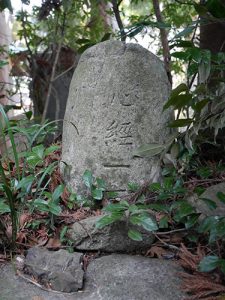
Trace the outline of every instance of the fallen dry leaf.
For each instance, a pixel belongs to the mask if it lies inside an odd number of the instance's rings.
[[[44,246],[47,248],[52,248],[50,249],[55,248],[60,248],[62,246],[60,241],[59,238],[49,238],[49,239],[46,245]]]
[[[147,251],[146,256],[153,257],[161,258],[165,255],[169,253],[164,249],[161,247],[157,246],[153,246]]]

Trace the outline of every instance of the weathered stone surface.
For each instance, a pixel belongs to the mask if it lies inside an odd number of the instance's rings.
[[[95,260],[89,265],[87,273],[87,283],[85,286],[85,292],[91,291],[95,289],[96,299],[92,295],[91,299],[124,300],[176,300],[185,298],[180,291],[178,276],[177,272],[182,270],[174,263],[175,262],[156,259],[152,259],[140,256],[135,256],[112,254],[114,255],[105,256]]]
[[[141,227],[135,226],[132,227],[132,224],[128,224],[130,229],[134,228],[139,230],[142,234],[144,240],[139,242],[131,240],[128,236],[128,226],[125,221],[116,222],[101,229],[97,229],[95,226],[96,222],[103,216],[95,216],[93,217],[87,218],[79,222],[74,223],[72,227],[68,232],[71,238],[74,242],[74,246],[79,250],[100,250],[108,252],[125,252],[125,253],[144,250],[149,249],[154,241],[154,235],[150,232],[145,230]]]
[[[162,108],[168,98],[170,87],[163,65],[157,57],[139,45],[135,44],[128,44],[118,41],[106,41],[90,48],[84,52],[80,59],[71,82],[65,117],[63,132],[62,160],[61,169],[67,182],[76,189],[82,189],[81,177],[86,169],[91,170],[95,176],[103,178],[108,185],[108,190],[125,190],[128,182],[142,182],[151,179],[158,170],[156,158],[147,158],[133,157],[133,153],[140,145],[151,143],[162,143],[168,137],[169,131],[166,125],[171,116],[169,112],[162,112]]]
[[[205,192],[198,197],[196,194],[192,196],[187,199],[190,204],[194,207],[196,208],[197,212],[201,213],[202,217],[207,216],[224,216],[225,218],[225,204],[224,204],[219,200],[217,196],[216,196],[218,192],[222,192],[225,193],[225,182],[224,184],[223,182],[216,185],[211,186],[205,190]],[[210,209],[209,207],[204,200],[201,199],[208,199],[214,201],[218,208],[214,209]]]
[[[29,249],[27,255],[25,259],[25,271],[29,274],[33,276],[39,281],[43,284],[50,284],[52,289],[55,290],[65,292],[74,292],[83,287],[83,280],[84,272],[80,263],[81,253],[75,253],[71,254],[64,250],[55,251],[55,252],[44,249],[37,247],[33,248]]]
[[[119,255],[115,254],[99,258],[91,262],[88,268],[86,282],[84,286],[84,291],[71,294],[47,292],[15,275],[12,265],[0,265],[0,300],[89,300],[178,300],[185,299],[185,295],[180,290],[180,282],[177,272],[182,271],[174,262],[170,261],[154,259],[139,256]]]

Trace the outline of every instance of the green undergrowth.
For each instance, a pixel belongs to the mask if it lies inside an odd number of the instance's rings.
[[[90,170],[86,170],[83,175],[83,180],[87,192],[81,195],[67,187],[60,176],[59,165],[61,154],[61,144],[46,144],[45,139],[46,135],[55,131],[54,123],[37,124],[28,119],[20,121],[10,121],[1,105],[0,110],[2,118],[1,128],[2,143],[8,145],[0,160],[0,237],[3,242],[0,246],[2,252],[12,251],[15,253],[22,252],[30,246],[43,244],[51,239],[52,243],[50,247],[55,248],[65,247],[72,251],[74,246],[67,235],[67,231],[74,216],[79,220],[89,216],[99,214],[103,215],[95,225],[100,229],[117,221],[125,220],[130,228],[127,233],[130,238],[136,241],[142,241],[141,228],[154,234],[157,240],[162,242],[162,247],[179,251],[181,243],[194,252],[200,245],[205,249],[205,254],[198,266],[198,270],[202,272],[210,272],[216,269],[224,275],[225,269],[224,238],[225,234],[225,217],[217,216],[200,217],[200,213],[186,200],[190,195],[195,194],[200,198],[206,188],[216,183],[223,182],[225,174],[225,166],[223,162],[205,161],[199,158],[198,149],[188,149],[182,136],[174,135],[166,147],[160,149],[155,145],[149,145],[136,150],[134,155],[144,155],[161,155],[162,178],[158,183],[147,182],[141,187],[135,181],[127,184],[127,194],[119,197],[115,192],[107,192],[107,183],[101,178],[95,177]],[[210,199],[202,199],[212,211],[217,207],[216,203]],[[225,191],[220,191],[217,195],[221,205],[225,205]],[[16,140],[18,134],[23,137],[23,148],[20,152],[18,147],[22,144]],[[173,241],[174,234],[178,235],[177,241]],[[164,157],[160,154],[164,151]]]

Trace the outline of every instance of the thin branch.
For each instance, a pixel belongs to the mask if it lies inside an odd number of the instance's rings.
[[[122,21],[120,14],[119,7],[119,3],[118,5],[117,0],[111,0],[113,10],[118,26],[120,30],[121,36],[121,41],[126,41],[126,35]]]
[[[42,117],[42,123],[45,121],[49,105],[50,101],[51,91],[52,91],[53,83],[55,79],[56,68],[58,63],[60,53],[62,46],[62,40],[64,35],[64,31],[66,18],[66,12],[64,12],[63,17],[63,23],[61,29],[61,38],[59,43],[57,47],[56,53],[53,65],[50,79],[49,84],[48,90],[46,98],[45,105]]]
[[[167,74],[169,81],[171,84],[172,85],[171,65],[171,58],[169,46],[168,41],[168,37],[167,39],[168,34],[165,28],[160,28],[160,34],[163,51],[163,53],[164,63]],[[162,23],[164,21],[161,13],[158,0],[152,0],[155,14],[157,21],[158,22]]]
[[[55,77],[54,77],[53,81],[55,81],[59,78],[64,75],[71,70],[76,66],[76,62],[74,62],[74,64],[70,67],[68,68],[64,71]]]
[[[44,122],[46,118],[47,112],[49,106],[51,93],[53,84],[56,71],[56,69],[62,45],[62,43],[61,41],[58,45],[54,62],[52,70],[49,84],[48,91],[46,98],[45,105],[42,117],[42,123]]]

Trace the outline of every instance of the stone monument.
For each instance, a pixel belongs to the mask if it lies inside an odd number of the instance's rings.
[[[128,182],[142,183],[151,179],[157,167],[158,158],[142,158],[133,156],[134,151],[143,144],[156,143],[163,143],[169,135],[169,130],[166,126],[171,117],[171,112],[163,112],[163,106],[169,97],[170,85],[162,62],[153,54],[138,44],[128,44],[118,41],[107,41],[98,44],[86,50],[81,57],[71,82],[63,128],[62,156],[61,170],[68,184],[77,190],[82,189],[82,176],[85,170],[90,170],[97,177],[105,179],[108,190],[125,192]]]

